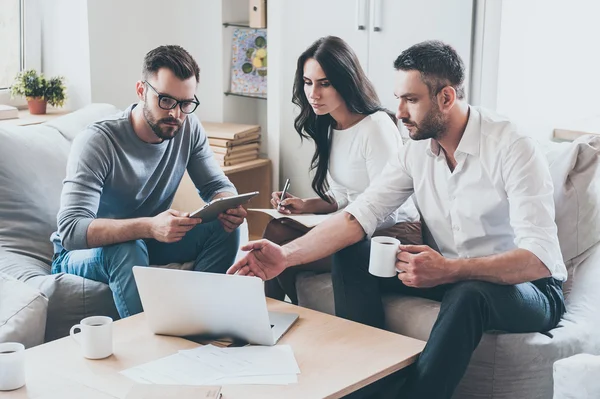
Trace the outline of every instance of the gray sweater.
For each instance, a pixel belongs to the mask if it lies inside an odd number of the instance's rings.
[[[95,218],[126,219],[154,216],[169,209],[186,168],[202,199],[207,202],[220,192],[236,192],[235,188],[219,167],[208,144],[206,133],[195,115],[188,115],[179,133],[175,138],[156,144],[145,143],[135,134],[129,117],[136,104],[132,104],[128,109],[108,119],[91,124],[73,140],[67,166],[66,178],[63,183],[60,209],[57,217],[58,231],[52,234],[51,240],[55,245],[55,252],[63,247],[68,250],[88,248],[87,239],[88,226]]]

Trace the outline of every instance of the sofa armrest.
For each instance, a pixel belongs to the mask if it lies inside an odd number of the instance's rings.
[[[48,301],[47,297],[41,292],[21,281],[4,273],[0,272],[0,342],[18,342],[23,344],[27,348],[44,343],[44,339],[47,315]]]
[[[572,273],[569,291],[566,302],[567,311],[556,328],[550,332],[555,339],[568,335],[573,345],[580,346],[580,350],[576,352],[600,353],[600,336],[597,332],[600,328],[600,291],[598,287],[600,283],[600,243],[592,247],[571,261]]]
[[[600,284],[600,243],[595,245],[577,257],[572,260],[572,274],[569,292],[566,302],[567,304],[567,312],[563,319],[579,323],[582,322],[587,322],[600,327],[600,309],[598,305],[600,302],[600,291],[598,288]]]

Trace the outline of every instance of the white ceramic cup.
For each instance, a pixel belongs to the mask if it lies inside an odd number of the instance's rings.
[[[23,344],[12,342],[8,342],[0,344],[0,391],[15,390],[25,385],[25,348]]]
[[[399,248],[400,242],[398,239],[391,237],[380,236],[371,238],[371,244],[369,266],[369,271],[372,275],[380,277],[395,277],[397,272],[396,270],[397,254]]]
[[[71,328],[70,333],[71,337],[81,345],[83,356],[89,359],[102,359],[108,357],[113,353],[112,331],[112,318],[104,316],[92,316],[81,320],[80,324],[75,325]],[[75,332],[78,328],[81,332],[77,334]]]

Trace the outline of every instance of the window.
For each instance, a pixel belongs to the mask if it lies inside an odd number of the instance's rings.
[[[19,107],[25,106],[25,99],[18,97],[11,99],[9,88],[16,74],[23,69],[35,69],[42,72],[42,52],[41,21],[42,13],[41,8],[43,0],[0,0],[0,104],[7,104]]]
[[[24,39],[22,25],[22,0],[0,0],[0,39],[0,55],[0,90],[9,88],[15,76],[24,67],[24,56],[23,45]]]

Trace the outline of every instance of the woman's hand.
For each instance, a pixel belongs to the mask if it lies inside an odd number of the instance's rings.
[[[297,214],[306,213],[306,201],[303,199],[294,196],[286,192],[285,198],[283,200],[281,199],[282,191],[272,192],[271,204],[273,208],[277,210],[283,214]]]

